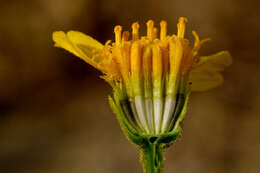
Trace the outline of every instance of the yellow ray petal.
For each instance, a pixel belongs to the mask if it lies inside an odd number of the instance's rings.
[[[216,54],[209,56],[200,57],[200,58],[199,62],[195,64],[190,73],[189,80],[192,84],[192,91],[203,91],[208,90],[212,88],[214,88],[222,84],[223,82],[223,78],[220,72],[224,70],[225,67],[230,66],[232,62],[232,58],[229,52],[225,51],[223,51]]]
[[[57,31],[53,33],[53,39],[55,43],[55,46],[63,48],[66,50],[67,50],[80,58],[84,60],[91,65],[95,67],[96,67],[96,64],[91,58],[93,54],[94,50],[102,49],[104,46],[100,43],[91,37],[80,32],[74,31],[70,31],[66,34],[62,31]]]
[[[66,34],[62,31],[56,31],[55,33],[54,31],[52,36],[54,43],[55,41],[55,46],[58,47],[63,48],[68,51],[74,54],[79,57],[80,55],[75,49],[73,44],[72,43],[68,38]]]
[[[68,38],[72,41],[72,43],[79,47],[88,57],[91,57],[92,55],[92,51],[95,49],[102,49],[104,47],[101,43],[89,36],[77,31],[69,31],[67,34]]]
[[[193,69],[202,68],[207,68],[211,70],[209,71],[223,71],[226,67],[231,65],[232,63],[232,57],[228,51],[222,51],[215,54],[208,56],[201,56],[199,59],[198,63],[195,64],[193,68]]]
[[[194,72],[190,74],[190,78],[189,80],[192,84],[192,91],[204,91],[217,87],[223,83],[223,78],[221,74],[217,72],[213,73],[209,73],[203,72],[203,75],[202,72]]]

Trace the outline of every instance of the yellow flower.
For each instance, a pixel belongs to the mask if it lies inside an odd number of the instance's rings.
[[[74,54],[103,73],[103,78],[113,87],[114,93],[113,98],[109,97],[110,105],[117,117],[121,127],[130,141],[142,147],[141,158],[143,164],[144,172],[155,173],[160,173],[162,169],[163,155],[163,150],[175,141],[181,133],[180,123],[183,119],[186,113],[188,99],[191,91],[204,91],[218,86],[224,81],[221,72],[233,62],[231,56],[226,50],[210,56],[199,56],[198,52],[203,43],[210,39],[200,40],[196,32],[192,32],[195,39],[193,48],[191,47],[188,40],[184,38],[187,19],[181,16],[177,25],[178,31],[176,35],[167,35],[167,24],[164,20],[160,22],[160,34],[151,19],[147,23],[147,33],[144,37],[139,35],[139,23],[132,23],[132,29],[131,40],[129,31],[122,32],[122,26],[115,26],[114,30],[115,34],[115,42],[108,41],[103,45],[91,37],[76,31],[70,31],[67,33],[60,31],[52,33],[55,46],[63,48]]]
[[[127,31],[122,32],[122,26],[115,26],[114,30],[115,38],[115,42],[108,41],[103,45],[91,37],[76,31],[69,31],[66,35],[63,31],[53,32],[53,39],[56,46],[66,49],[97,69],[104,74],[103,78],[114,88],[120,88],[130,102],[134,116],[132,124],[143,131],[148,134],[158,134],[166,132],[170,128],[174,112],[176,112],[176,107],[178,100],[178,94],[183,94],[186,98],[188,91],[204,91],[218,86],[223,82],[223,78],[220,72],[232,63],[232,59],[230,55],[226,50],[210,56],[199,56],[198,52],[202,44],[210,39],[200,40],[196,32],[192,32],[195,39],[193,48],[191,48],[188,40],[184,38],[187,19],[181,16],[177,25],[178,31],[176,35],[167,35],[167,24],[164,20],[160,22],[160,34],[151,19],[147,23],[147,34],[141,37],[139,34],[139,23],[132,23],[132,36],[129,40],[130,33]]]
[[[231,56],[226,50],[210,56],[198,56],[198,51],[201,46],[207,39],[201,41],[195,31],[192,32],[195,37],[195,42],[193,48],[190,48],[188,40],[184,39],[186,18],[180,17],[178,25],[178,31],[177,35],[167,35],[167,24],[164,20],[160,24],[161,28],[159,38],[157,37],[158,31],[151,19],[147,23],[147,35],[140,37],[139,34],[139,24],[137,23],[132,24],[132,40],[128,40],[130,35],[128,31],[122,32],[122,26],[116,26],[114,30],[115,34],[115,42],[111,44],[110,40],[104,45],[89,36],[77,31],[70,31],[66,34],[61,31],[53,32],[53,39],[55,43],[55,46],[63,48],[69,51],[104,73],[104,78],[108,81],[129,83],[132,79],[135,86],[137,85],[135,93],[140,94],[139,82],[152,78],[155,85],[160,88],[162,78],[167,76],[170,87],[169,91],[169,95],[175,89],[171,87],[176,81],[178,75],[189,75],[189,79],[192,84],[192,91],[204,91],[215,87],[219,85],[223,82],[223,78],[220,73],[223,69],[231,64],[232,60]],[[160,96],[160,91],[157,91],[156,95]]]

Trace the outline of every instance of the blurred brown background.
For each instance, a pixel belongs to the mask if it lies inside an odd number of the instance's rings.
[[[89,34],[103,43],[108,39],[113,39],[113,26],[120,23],[126,29],[130,29],[131,23],[137,21],[145,28],[144,22],[151,18],[158,22],[162,19],[167,20],[170,33],[175,33],[177,20],[181,15],[189,18],[187,37],[191,38],[191,29],[197,30],[201,37],[211,37],[213,41],[205,45],[201,51],[202,56],[222,50],[229,50],[234,58],[234,63],[224,74],[226,81],[222,87],[203,93],[192,93],[189,110],[185,120],[183,137],[172,147],[167,150],[165,165],[165,173],[255,173],[260,171],[260,104],[259,76],[260,22],[259,1],[231,0],[164,0],[131,0],[127,1],[113,0],[0,0],[0,172],[7,173],[128,173],[141,172],[138,153],[135,147],[127,141],[122,133],[116,120],[109,107],[107,98],[111,91],[110,87],[99,77],[100,73],[79,59],[61,49],[54,48],[51,36],[52,32],[58,30],[78,30]]]

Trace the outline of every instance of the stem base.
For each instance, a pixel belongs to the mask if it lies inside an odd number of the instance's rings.
[[[141,162],[143,165],[143,172],[146,173],[160,173],[162,172],[163,164],[163,148],[162,144],[158,144],[156,141],[153,143],[149,141],[145,146],[143,146],[140,155],[141,153]]]

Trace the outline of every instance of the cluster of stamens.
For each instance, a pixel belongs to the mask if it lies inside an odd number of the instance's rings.
[[[114,28],[115,36],[115,43],[118,45],[125,41],[128,41],[130,34],[128,31],[124,31],[122,34],[122,27],[119,25],[118,25]],[[146,37],[142,37],[149,40],[153,40],[157,38],[158,30],[154,25],[154,21],[153,20],[149,20],[146,24],[147,24],[147,33]],[[180,18],[178,25],[178,37],[183,38],[184,36],[185,28],[185,24],[187,21],[187,19],[182,17],[183,18]],[[160,24],[160,40],[165,40],[167,35],[167,22],[165,21],[161,21]],[[132,41],[140,40],[139,39],[139,24],[136,22],[132,24]]]
[[[128,40],[131,34],[127,31],[122,32],[122,27],[117,25],[114,29],[115,35],[115,43],[113,43],[109,50],[112,65],[117,67],[117,72],[114,72],[118,77],[123,85],[131,105],[133,117],[128,117],[136,128],[141,128],[145,133],[154,134],[164,133],[169,128],[174,117],[176,102],[176,95],[180,90],[180,79],[188,70],[192,63],[193,58],[191,49],[189,47],[187,41],[184,40],[185,26],[187,19],[185,18],[180,18],[177,27],[178,27],[178,31],[177,35],[167,36],[167,24],[164,20],[160,22],[160,38],[158,38],[158,29],[154,26],[154,22],[150,19],[147,23],[147,35],[140,38],[139,33],[139,23],[132,23],[132,40]]]
[[[70,31],[66,34],[61,31],[53,32],[53,39],[56,46],[67,50],[79,57],[103,73],[103,78],[114,88],[114,100],[116,104],[115,110],[128,119],[129,123],[139,132],[139,130],[148,135],[157,135],[164,134],[173,130],[178,127],[180,112],[184,103],[183,102],[189,94],[189,87],[193,90],[201,91],[220,84],[223,80],[220,72],[225,66],[230,65],[232,60],[230,54],[224,51],[212,56],[202,58],[198,56],[198,52],[202,44],[210,39],[200,40],[195,31],[192,32],[195,39],[193,48],[190,47],[188,40],[184,38],[187,19],[181,16],[177,25],[177,34],[167,35],[167,24],[164,20],[160,22],[160,31],[155,26],[152,20],[147,21],[147,32],[145,36],[140,36],[138,23],[132,23],[132,33],[126,31],[122,31],[122,26],[114,26],[115,39],[114,43],[110,40],[104,45],[87,35],[76,31]],[[214,82],[203,83],[206,79]],[[194,85],[190,87],[192,81]],[[218,65],[220,67],[213,68]],[[111,100],[111,105],[114,105]],[[219,57],[223,59],[216,59]]]

